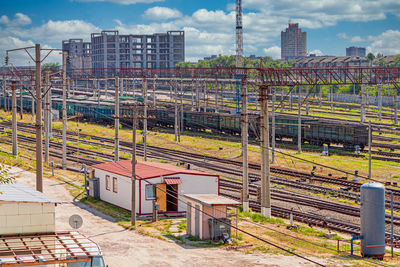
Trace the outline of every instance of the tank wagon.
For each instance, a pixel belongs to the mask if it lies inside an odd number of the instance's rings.
[[[353,149],[358,145],[362,151],[368,143],[368,127],[364,124],[345,122],[331,122],[326,120],[318,119],[302,118],[302,141],[317,146],[336,144],[342,145],[346,149]],[[190,131],[239,136],[241,133],[241,119],[240,115],[225,113],[203,112],[183,111],[183,130]],[[80,113],[84,119],[104,123],[113,123],[114,103],[104,101],[99,103],[96,98],[82,99],[73,99],[69,98],[67,104],[67,113],[69,117]],[[298,133],[298,120],[297,116],[288,114],[277,114],[275,117],[276,126],[275,135],[277,140],[289,140],[294,143],[297,143]],[[148,109],[148,115],[156,118],[148,121],[148,128],[157,127],[173,128],[175,123],[174,116],[174,109]],[[249,136],[253,139],[258,139],[260,132],[259,128],[260,122],[260,118],[258,114],[249,114]],[[62,112],[62,100],[59,98],[53,98],[52,103],[52,108],[58,110],[61,118]],[[31,97],[23,96],[23,106],[26,111],[31,112]],[[127,116],[131,115],[131,110],[122,105],[120,109],[121,117]],[[143,102],[143,98],[135,98],[129,97],[120,100],[130,100],[134,99]],[[1,97],[1,106],[4,107],[4,98]],[[8,98],[8,106],[11,106],[11,98]],[[19,96],[16,103],[19,105]]]

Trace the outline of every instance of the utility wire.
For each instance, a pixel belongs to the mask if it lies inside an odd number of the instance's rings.
[[[224,224],[250,236],[270,245],[275,247],[288,253],[301,258],[305,260],[315,264],[319,266],[326,266],[322,264],[308,258],[299,254],[293,252],[289,250],[284,248],[256,235],[225,222],[206,212],[198,208],[190,206],[191,207],[200,212]],[[188,203],[182,199],[168,192],[168,191],[161,188],[156,184],[152,183],[149,181],[136,174],[136,178],[137,177],[156,188],[161,191],[167,193],[165,194],[169,195],[187,205]],[[120,166],[126,170],[130,171],[129,169],[122,165],[117,162],[114,163],[116,163]],[[177,192],[177,195],[183,197],[182,195]]]

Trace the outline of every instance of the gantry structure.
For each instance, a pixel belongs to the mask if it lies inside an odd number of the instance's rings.
[[[373,85],[386,85],[394,89],[395,105],[395,116],[397,124],[397,100],[400,84],[400,67],[340,67],[296,68],[292,67],[282,68],[233,68],[176,68],[154,69],[81,69],[70,70],[66,73],[69,80],[83,80],[92,81],[104,79],[113,79],[117,77],[123,80],[133,80],[140,83],[148,83],[146,81],[163,82],[172,86],[178,86],[182,87],[182,83],[202,85],[212,83],[217,84],[216,88],[220,88],[219,84],[229,84],[233,85],[239,82],[242,90],[241,97],[247,98],[247,93],[252,86],[252,92],[257,94],[260,107],[260,123],[261,133],[260,137],[261,157],[261,197],[262,215],[269,217],[271,213],[269,162],[269,124],[268,99],[272,88],[283,87],[296,88],[309,87],[314,88],[324,85],[361,85],[362,89],[366,86]],[[35,70],[20,70],[13,68],[0,70],[0,78],[5,82],[9,80],[29,81],[34,82],[35,76]],[[244,160],[243,169],[243,192],[242,199],[248,202],[248,182],[247,161]],[[242,106],[241,121],[243,129],[248,128],[248,113],[247,106]],[[53,74],[53,78],[57,79],[57,75],[62,76],[61,72]],[[242,99],[242,103],[247,103],[247,99]],[[365,106],[361,105],[361,109],[365,111]],[[246,138],[243,133],[241,138]]]

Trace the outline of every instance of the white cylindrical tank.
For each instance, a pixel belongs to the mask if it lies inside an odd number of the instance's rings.
[[[362,246],[361,251],[362,255],[366,257],[382,257],[385,253],[385,188],[382,184],[374,182],[362,184],[361,189],[361,235],[362,237],[361,242]]]

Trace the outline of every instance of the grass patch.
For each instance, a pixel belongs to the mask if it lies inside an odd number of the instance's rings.
[[[182,231],[186,230],[187,226],[185,221],[182,221],[178,226],[178,232],[184,232]]]

